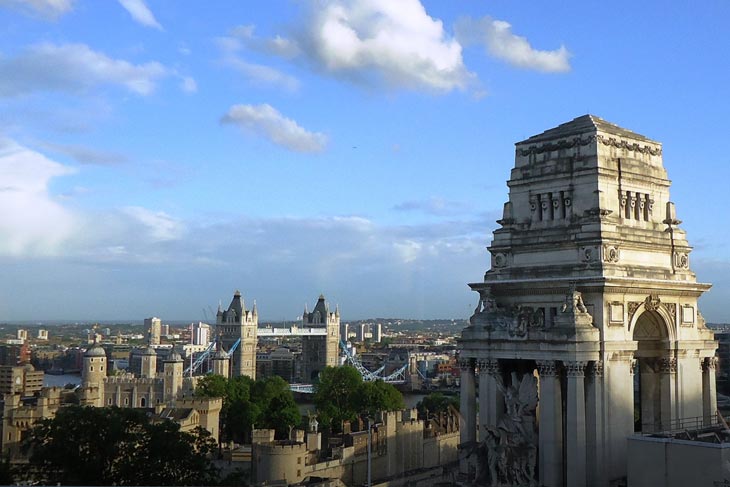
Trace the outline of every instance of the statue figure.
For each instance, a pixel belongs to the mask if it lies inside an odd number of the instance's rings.
[[[565,301],[561,309],[562,313],[571,312],[576,314],[581,313],[587,313],[588,311],[583,301],[581,292],[577,291],[574,283],[572,283],[565,297]]]
[[[497,387],[504,397],[505,403],[505,416],[501,418],[496,428],[487,428],[487,433],[482,448],[484,452],[481,456],[485,461],[481,466],[480,477],[489,474],[489,486],[508,485],[536,485],[535,472],[537,457],[537,448],[533,414],[538,402],[536,378],[531,374],[527,373],[518,378],[517,372],[512,372],[510,384],[506,386],[500,376],[495,377]]]

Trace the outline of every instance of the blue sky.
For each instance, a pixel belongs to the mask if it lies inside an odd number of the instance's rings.
[[[692,245],[691,265],[701,281],[715,283],[701,305],[708,321],[730,321],[724,305],[730,297],[730,259],[727,203],[730,72],[728,58],[730,5],[726,2],[619,2],[590,6],[584,2],[294,0],[187,2],[172,0],[0,0],[0,283],[0,320],[97,319],[139,319],[153,314],[169,320],[205,318],[203,311],[240,289],[249,304],[256,298],[263,319],[292,319],[321,293],[340,305],[345,319],[381,316],[424,318],[467,317],[477,301],[465,284],[480,280],[488,266],[487,247],[505,201],[515,142],[588,112],[664,143],[664,163],[673,182],[671,193]]]

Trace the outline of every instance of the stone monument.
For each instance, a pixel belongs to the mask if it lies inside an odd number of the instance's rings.
[[[686,417],[710,424],[714,419],[716,404],[714,365],[715,342],[697,307],[697,298],[711,286],[697,282],[689,264],[690,248],[669,196],[670,183],[663,165],[661,144],[588,114],[516,144],[515,166],[508,181],[509,198],[489,249],[492,264],[483,281],[469,286],[479,294],[478,304],[460,339],[462,450],[478,454],[464,454],[460,467],[476,485],[609,486],[626,477],[626,438],[634,433],[669,430]]]

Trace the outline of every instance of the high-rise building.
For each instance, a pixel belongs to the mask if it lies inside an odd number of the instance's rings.
[[[381,323],[377,323],[373,325],[371,325],[371,329],[372,341],[378,343],[382,342],[382,325]]]
[[[158,345],[160,344],[161,330],[161,319],[156,317],[151,317],[144,320],[144,326],[147,333],[148,339],[148,344],[151,346]]]
[[[202,345],[207,346],[210,342],[210,326],[205,323],[199,322],[193,325],[193,345]]]

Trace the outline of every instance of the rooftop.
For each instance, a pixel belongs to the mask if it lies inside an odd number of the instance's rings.
[[[517,143],[516,145],[527,144],[535,144],[543,141],[564,139],[573,136],[588,133],[592,133],[601,132],[644,142],[659,143],[644,136],[618,126],[593,115],[587,114],[576,118],[571,121],[564,123]]]

